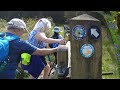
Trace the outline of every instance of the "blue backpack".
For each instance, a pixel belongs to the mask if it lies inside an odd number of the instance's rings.
[[[1,36],[0,39],[0,72],[4,71],[8,65],[9,57],[8,59],[9,47],[9,41],[10,41],[14,40],[18,38],[18,36],[14,35],[10,36],[6,36],[6,33],[1,33],[0,36]]]

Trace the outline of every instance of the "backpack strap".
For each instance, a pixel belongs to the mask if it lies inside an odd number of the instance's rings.
[[[8,43],[8,45],[10,41],[20,38],[16,35],[6,35],[6,33],[1,33],[0,36],[1,38],[9,42]],[[9,55],[7,60],[10,62]],[[8,52],[9,52],[9,51],[8,50]]]
[[[0,36],[2,39],[5,35],[6,34],[2,32],[1,34],[0,32]]]
[[[5,39],[9,41],[11,41],[19,38],[19,37],[15,35],[8,36],[7,37],[6,32],[2,33],[0,33],[0,37]]]
[[[19,37],[15,35],[9,36],[6,35],[6,33],[4,33],[4,37],[3,38],[9,41],[11,41],[19,38]]]

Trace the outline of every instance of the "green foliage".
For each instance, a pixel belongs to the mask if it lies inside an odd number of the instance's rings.
[[[19,79],[25,79],[29,78],[29,74],[27,72],[23,72],[25,71],[23,70],[19,67],[18,68],[16,71],[16,78]]]
[[[7,21],[1,18],[0,19],[0,32],[2,32],[6,31],[6,27],[5,29],[7,22]]]
[[[106,79],[106,78],[110,79],[108,78],[114,78],[112,79],[116,78],[120,78],[120,63],[118,59],[118,58],[117,54],[118,56],[120,52],[120,42],[118,37],[119,37],[118,33],[117,32],[118,28],[117,27],[116,17],[119,12],[115,11],[111,11],[111,15],[108,15],[104,14],[105,19],[109,28],[109,30],[111,34],[113,42],[113,45],[111,45],[109,41],[107,41],[103,40],[103,50],[105,50],[102,57],[103,57],[102,61],[103,59],[102,68],[103,72],[107,71],[105,72],[112,71],[114,74],[111,76],[112,75],[108,76],[104,76],[102,77]]]
[[[112,44],[107,41],[102,41],[104,42],[102,48],[102,72],[113,72],[113,75],[108,75],[101,77],[104,79],[115,79],[119,78],[118,75],[119,77],[118,72],[117,59],[115,55],[115,53],[116,53],[114,48]]]
[[[31,29],[33,29],[35,24],[38,20],[38,18],[21,18],[25,21],[27,28],[27,29],[29,32],[33,30]],[[29,33],[25,33],[21,38],[25,40],[27,40],[28,34]]]

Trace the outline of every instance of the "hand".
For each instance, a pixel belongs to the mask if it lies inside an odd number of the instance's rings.
[[[65,39],[60,39],[60,42],[58,43],[65,45],[66,43]]]
[[[48,62],[51,68],[53,66],[54,62],[50,61],[51,62]]]

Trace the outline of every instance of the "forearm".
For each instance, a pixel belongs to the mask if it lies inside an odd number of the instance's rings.
[[[39,49],[39,48],[32,54],[35,55],[47,55],[52,53],[57,52],[57,48],[47,49]]]
[[[42,41],[48,43],[59,43],[60,41],[60,39],[47,38],[43,33],[39,33],[35,35],[35,38],[39,40],[40,41]]]
[[[44,41],[47,43],[60,43],[60,39],[56,39],[48,38]]]

